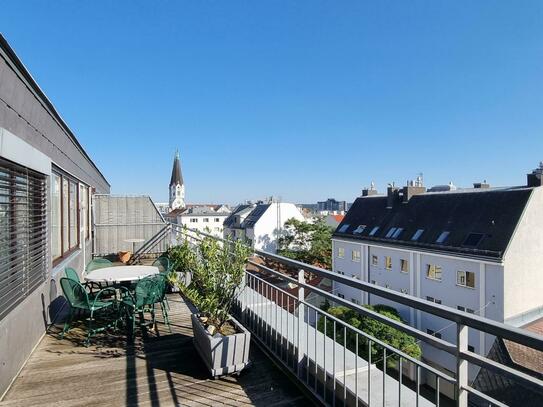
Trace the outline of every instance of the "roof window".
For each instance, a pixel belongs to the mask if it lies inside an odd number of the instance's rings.
[[[411,239],[413,241],[418,241],[418,240],[423,233],[424,231],[424,229],[418,229],[413,235]]]
[[[345,233],[349,227],[351,225],[347,224],[345,224],[341,226],[338,231],[340,233]]]
[[[396,229],[397,228],[393,227],[392,228],[391,227],[385,237],[388,238],[393,237],[391,236],[395,233]]]
[[[397,228],[393,234],[392,233],[392,237],[393,239],[397,239],[403,231],[405,229],[401,228]]]
[[[450,233],[449,231],[443,231],[439,236],[436,241],[437,244],[441,244],[445,242],[448,237]]]
[[[379,228],[377,225],[376,227],[375,227],[370,231],[369,236],[373,236],[378,232]]]
[[[353,234],[359,234],[363,233],[364,229],[365,231],[366,225],[359,225],[353,232]]]
[[[480,233],[470,233],[466,238],[462,245],[463,246],[476,248],[484,236],[484,234]]]

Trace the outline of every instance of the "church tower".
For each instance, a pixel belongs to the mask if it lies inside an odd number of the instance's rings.
[[[181,209],[185,208],[185,189],[181,169],[179,154],[177,150],[174,160],[170,184],[169,187],[169,202],[170,210],[178,209],[181,208]]]

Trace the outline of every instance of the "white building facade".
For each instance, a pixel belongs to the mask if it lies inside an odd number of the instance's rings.
[[[209,234],[219,238],[223,238],[223,223],[230,214],[230,210],[223,205],[218,206],[190,206],[185,210],[177,214],[177,224],[181,225],[190,229]]]
[[[351,277],[453,308],[517,326],[521,326],[542,316],[543,296],[543,279],[539,276],[543,266],[543,192],[540,179],[529,179],[528,187],[462,190],[437,193],[425,193],[423,189],[404,188],[402,192],[389,188],[387,196],[365,196],[358,199],[336,231],[333,238],[333,271]],[[396,308],[404,320],[416,328],[452,343],[456,343],[456,325],[446,320],[363,292],[342,284],[335,284],[334,291],[338,296],[359,304],[385,304]],[[455,370],[455,359],[445,353],[422,343],[423,357],[429,364],[451,372]],[[486,356],[493,345],[495,338],[470,329],[469,336],[469,349]],[[472,369],[471,379],[475,378],[478,369]]]
[[[239,205],[225,221],[224,230],[224,238],[242,239],[247,240],[254,248],[272,253],[276,253],[277,249],[277,241],[280,236],[285,224],[288,220],[293,218],[300,221],[305,221],[305,218],[299,208],[294,203],[287,203],[274,202],[270,203],[261,203],[250,205]]]

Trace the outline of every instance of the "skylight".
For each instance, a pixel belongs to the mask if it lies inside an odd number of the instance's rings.
[[[389,238],[395,233],[396,229],[397,228],[393,227],[392,228],[391,227],[385,237],[388,238]]]
[[[418,229],[413,235],[411,239],[413,241],[417,241],[423,233],[424,231],[424,229]]]
[[[443,231],[439,236],[436,241],[436,243],[440,244],[444,242],[448,237],[450,233],[449,231]]]
[[[353,234],[359,234],[363,233],[364,229],[365,231],[366,225],[359,225],[353,232]]]
[[[379,229],[379,227],[377,226],[373,228],[369,234],[369,236],[374,236],[377,232]]]
[[[392,237],[393,239],[397,239],[404,229],[402,228],[397,228],[393,234]]]
[[[468,247],[477,247],[479,243],[480,243],[484,236],[484,234],[480,233],[470,233],[465,240],[462,245]]]
[[[347,224],[343,224],[345,225],[342,225],[340,229],[337,231],[340,233],[345,233],[349,227],[351,225]]]

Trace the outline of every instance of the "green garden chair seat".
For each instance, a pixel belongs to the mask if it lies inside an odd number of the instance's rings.
[[[114,299],[115,290],[112,288],[106,288],[99,291],[94,297],[90,297],[83,285],[76,281],[70,278],[60,278],[60,284],[65,297],[70,307],[70,314],[59,337],[63,338],[65,334],[71,327],[76,312],[83,312],[88,315],[87,322],[87,336],[85,342],[85,346],[89,345],[92,336],[99,332],[112,327],[116,328],[119,317],[119,307],[116,306]],[[108,300],[108,295],[110,298],[113,293],[113,300]]]

